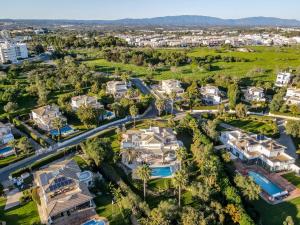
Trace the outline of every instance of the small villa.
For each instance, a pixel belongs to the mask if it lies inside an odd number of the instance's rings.
[[[221,91],[220,91],[218,87],[213,86],[209,85],[207,85],[200,88],[201,99],[204,104],[211,105],[217,105],[221,103],[222,99]]]
[[[78,109],[82,106],[89,106],[93,108],[99,109],[105,107],[99,102],[98,102],[96,97],[85,95],[80,95],[82,96],[78,96],[72,97],[71,101],[71,105],[72,109],[76,111]]]
[[[176,150],[180,147],[183,146],[182,142],[177,140],[175,132],[171,128],[151,127],[147,129],[135,130],[129,130],[122,135],[121,147],[122,151],[122,161],[125,165],[131,169],[135,168],[139,165],[145,163],[149,164],[152,169],[152,176],[171,176],[172,174],[177,168]]]
[[[128,83],[127,83],[123,81],[109,81],[108,83],[107,81],[107,86],[106,91],[107,93],[112,95],[116,98],[120,98],[126,95],[128,88]]]
[[[14,139],[14,137],[11,130],[11,126],[8,124],[4,124],[0,122],[0,158],[7,157],[11,155],[15,154],[15,150],[10,145],[9,147],[9,142],[13,141]]]
[[[288,88],[285,96],[284,99],[286,102],[286,104],[291,105],[296,105],[300,106],[300,89],[294,88]]]
[[[234,155],[241,160],[251,164],[256,164],[260,165],[269,171],[274,172],[282,171],[286,170],[290,170],[295,161],[295,159],[285,153],[286,147],[280,144],[274,140],[265,136],[247,133],[239,130],[232,131],[225,131],[221,133],[220,140],[226,147]]]
[[[177,95],[181,95],[184,93],[184,89],[181,86],[181,82],[177,80],[172,79],[170,80],[165,80],[161,81],[160,91],[164,93],[164,94],[169,95],[172,93],[176,93]]]
[[[38,171],[34,174],[35,182],[39,189],[39,194],[41,202],[39,206],[39,212],[42,223],[51,224],[80,224],[95,215],[96,215],[94,208],[93,197],[88,188],[93,184],[93,174],[89,171],[82,172],[77,164],[74,160],[65,160],[50,165]]]
[[[275,81],[275,86],[279,87],[283,87],[288,85],[291,81],[292,79],[292,74],[287,72],[281,72],[277,74],[276,83]]]
[[[245,100],[249,102],[265,102],[266,100],[264,92],[264,89],[259,87],[248,87],[246,91],[244,97],[245,95]]]

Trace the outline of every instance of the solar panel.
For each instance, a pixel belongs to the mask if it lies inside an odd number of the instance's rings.
[[[72,184],[73,181],[70,179],[65,178],[67,177],[61,177],[54,179],[54,183],[53,184],[49,186],[49,190],[52,191],[53,191],[62,187]]]

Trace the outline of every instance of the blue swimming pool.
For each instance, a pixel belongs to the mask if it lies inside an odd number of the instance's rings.
[[[102,220],[91,220],[89,221],[88,221],[82,224],[83,225],[105,225],[106,223]]]
[[[250,177],[252,177],[256,184],[258,184],[261,188],[263,190],[269,194],[271,196],[278,194],[284,191],[275,184],[270,181],[265,177],[253,171],[249,171],[248,173]]]
[[[62,135],[70,132],[73,131],[73,128],[68,125],[63,127],[60,129]],[[50,131],[50,134],[53,136],[58,136],[59,134],[58,130],[54,129]]]
[[[151,174],[152,176],[163,177],[167,177],[172,175],[173,173],[173,172],[170,166],[166,167],[155,167],[151,168]]]
[[[13,148],[9,146],[5,147],[1,149],[0,150],[0,155],[4,154],[12,150],[13,150]]]

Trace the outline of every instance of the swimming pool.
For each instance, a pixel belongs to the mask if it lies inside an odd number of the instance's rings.
[[[249,171],[248,173],[250,177],[252,177],[254,179],[255,183],[259,185],[262,189],[263,190],[268,193],[268,195],[272,196],[276,196],[283,192],[284,191],[275,184],[270,181],[265,177],[253,171]]]
[[[151,168],[151,176],[162,177],[167,177],[172,175],[173,173],[172,168],[169,166],[165,167],[155,167]]]
[[[82,224],[83,225],[105,225],[106,224],[105,221],[101,220],[92,220],[88,221]]]
[[[73,128],[68,125],[63,127],[60,129],[60,131],[62,135],[73,131]],[[58,130],[54,129],[50,131],[50,134],[53,136],[58,136],[59,134]]]
[[[13,148],[9,146],[6,146],[8,147],[4,147],[3,149],[0,149],[0,155],[7,153],[13,150]]]

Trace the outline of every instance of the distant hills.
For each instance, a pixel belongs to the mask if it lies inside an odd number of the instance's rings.
[[[192,26],[207,27],[211,26],[232,27],[253,27],[257,26],[264,27],[268,26],[295,27],[300,27],[300,21],[291,19],[283,19],[272,17],[252,17],[237,19],[223,19],[215,17],[202,16],[192,15],[184,15],[180,16],[170,16],[150,18],[134,19],[126,18],[128,19],[110,20],[27,20],[5,19],[0,19],[0,22],[11,22],[19,24],[42,25],[102,25],[125,26]]]

